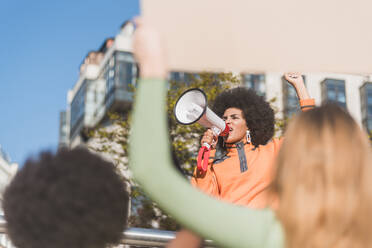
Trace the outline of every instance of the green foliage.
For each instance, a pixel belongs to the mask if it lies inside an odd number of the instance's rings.
[[[89,148],[97,152],[105,155],[113,161],[119,173],[122,174],[123,170],[127,170],[127,160],[128,152],[128,148],[129,126],[130,120],[128,115],[124,115],[117,113],[107,113],[109,120],[91,131],[90,129],[87,136],[91,138],[88,144]],[[129,178],[124,177],[125,180]]]

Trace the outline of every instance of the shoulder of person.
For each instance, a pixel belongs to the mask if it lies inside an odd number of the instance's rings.
[[[282,137],[274,137],[268,141],[264,146],[271,146],[280,147],[282,145],[284,138]]]

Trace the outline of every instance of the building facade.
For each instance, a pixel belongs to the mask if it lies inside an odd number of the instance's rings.
[[[17,171],[18,169],[18,164],[16,163],[12,163],[9,157],[2,148],[0,144],[0,192],[1,196],[2,194],[5,189],[7,185],[13,177]]]
[[[363,128],[368,132],[372,132],[372,89],[371,76],[352,75],[346,74],[317,73],[304,73],[303,77],[307,88],[311,97],[315,98],[316,105],[319,105],[327,101],[331,101],[346,109]],[[284,78],[282,73],[267,73],[260,76],[250,77],[242,77],[244,86],[255,89],[266,89],[263,93],[258,92],[269,100],[275,98],[275,105],[280,111],[278,114],[279,117],[289,117],[299,111],[298,99],[294,89]],[[252,82],[246,81],[247,78],[261,78]]]
[[[14,163],[11,163],[11,161],[9,157],[4,151],[0,144],[0,191],[1,203],[2,201],[2,196],[5,189],[8,184],[16,173],[18,169],[18,164]],[[15,248],[12,244],[9,239],[6,235],[5,233],[0,233],[0,247],[9,248]],[[0,213],[0,223],[4,223],[3,212],[2,208],[1,206]]]
[[[107,39],[98,50],[89,52],[80,66],[80,74],[78,79],[73,88],[67,93],[67,110],[60,113],[60,138],[59,142],[60,146],[67,146],[74,147],[86,141],[87,139],[86,131],[100,124],[106,120],[108,112],[119,111],[125,111],[130,107],[133,97],[132,89],[135,87],[137,71],[137,67],[132,56],[131,51],[132,40],[130,38],[133,31],[133,26],[131,22],[127,22],[122,25],[120,32],[116,37]]]
[[[68,146],[73,147],[85,142],[87,138],[85,131],[105,122],[109,111],[125,111],[130,107],[133,97],[132,89],[136,86],[138,71],[132,55],[132,39],[133,25],[129,21],[122,25],[119,33],[113,38],[107,39],[97,51],[93,51],[88,54],[80,66],[80,75],[74,87],[67,93],[67,110],[60,113],[60,146]],[[349,111],[355,119],[366,131],[371,132],[372,128],[372,77],[346,74],[316,74],[304,73],[304,79],[310,94],[315,99],[317,106],[326,101],[333,101]],[[242,85],[253,89],[267,100],[276,99],[272,102],[279,111],[277,118],[290,117],[299,110],[298,100],[294,89],[284,78],[282,73],[241,73]],[[169,79],[187,83],[190,78],[186,72],[170,72]]]

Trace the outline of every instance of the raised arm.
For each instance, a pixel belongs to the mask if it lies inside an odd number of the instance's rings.
[[[166,70],[164,54],[161,50],[161,43],[158,35],[140,21],[135,35],[134,48],[135,57],[140,65],[141,77],[138,84],[137,94],[135,98],[130,144],[130,167],[135,177],[145,191],[159,206],[176,219],[184,226],[206,238],[212,239],[224,247],[274,247],[282,247],[283,237],[280,225],[275,219],[274,213],[269,210],[253,210],[221,202],[206,195],[191,186],[175,169],[171,161],[165,104],[166,98],[166,83],[165,78]]]
[[[285,73],[284,76],[285,78],[295,89],[300,102],[301,110],[304,111],[308,110],[314,107],[315,107],[315,100],[312,98],[310,98],[309,94],[305,85],[303,79],[302,75],[299,73]]]

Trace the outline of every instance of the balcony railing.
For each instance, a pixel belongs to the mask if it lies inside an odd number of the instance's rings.
[[[175,238],[175,232],[171,231],[167,231],[154,229],[136,228],[128,228],[124,233],[124,237],[122,241],[122,244],[134,246],[149,247],[163,247],[171,240]],[[0,216],[0,234],[6,233],[6,223],[3,217],[4,216]],[[207,240],[204,242],[205,246],[210,248],[215,247],[212,241]]]

